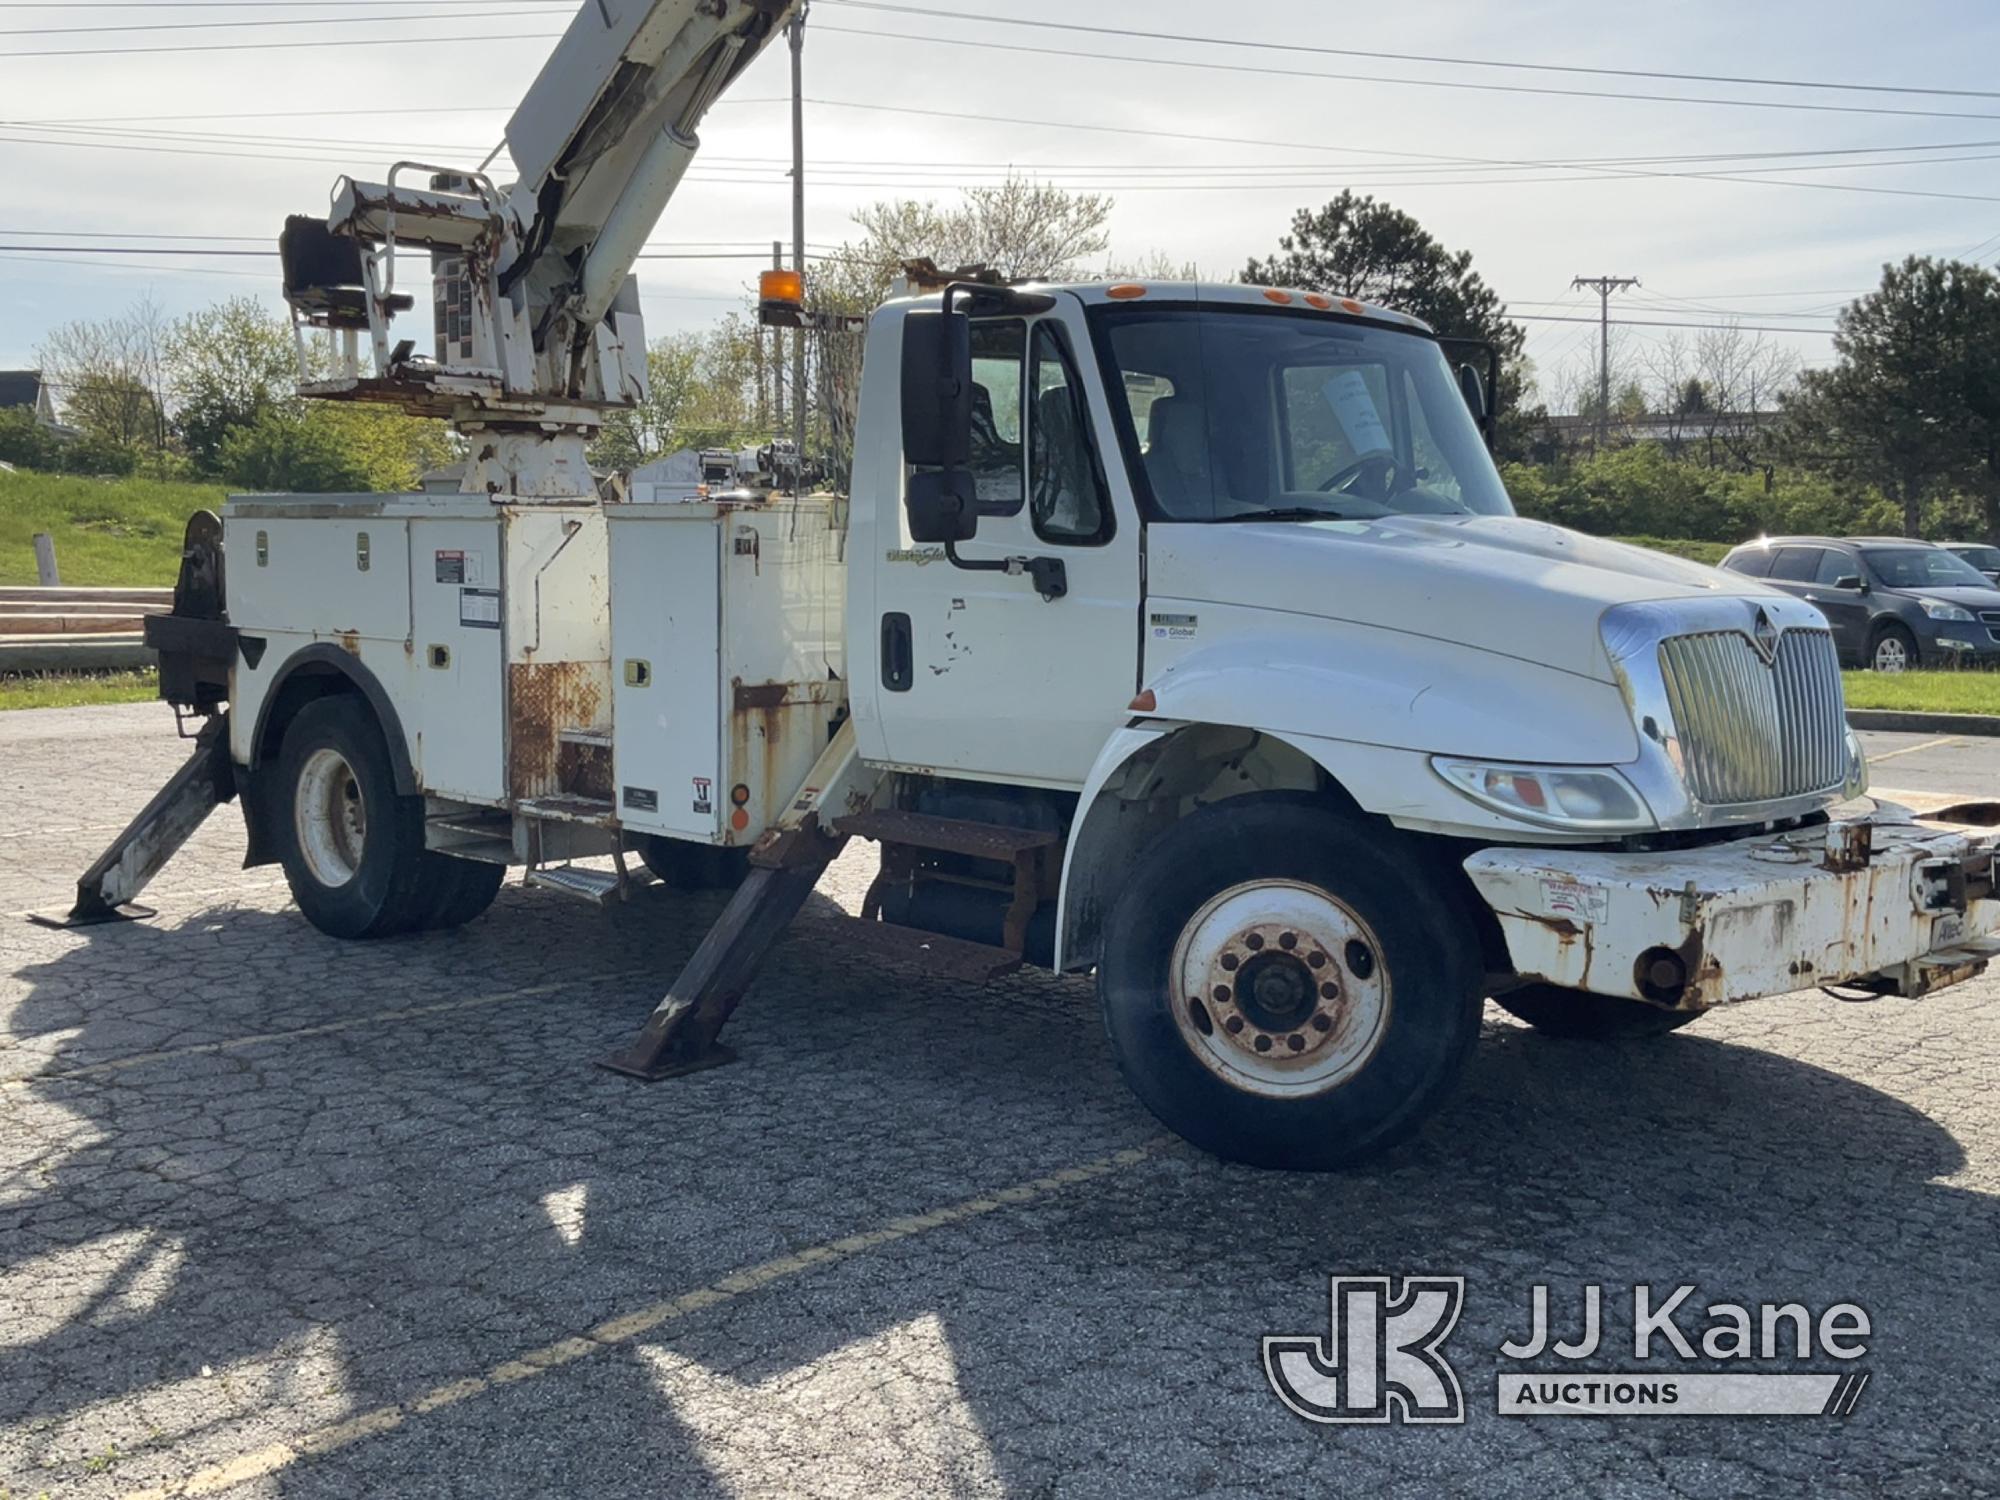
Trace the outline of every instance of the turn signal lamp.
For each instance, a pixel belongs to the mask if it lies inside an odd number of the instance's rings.
[[[1598,831],[1632,831],[1652,827],[1653,819],[1636,791],[1622,775],[1608,768],[1535,767],[1474,762],[1437,757],[1431,763],[1438,774],[1463,795],[1501,814],[1552,827]]]

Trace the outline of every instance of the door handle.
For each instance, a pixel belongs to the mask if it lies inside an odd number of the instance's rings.
[[[904,692],[910,689],[914,681],[913,640],[911,622],[908,613],[885,613],[881,623],[880,669],[883,686],[891,692]]]

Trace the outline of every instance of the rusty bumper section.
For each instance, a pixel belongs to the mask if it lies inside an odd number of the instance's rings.
[[[1779,835],[1766,834],[1689,851],[1623,853],[1511,848],[1484,850],[1464,866],[1500,923],[1518,977],[1686,1010],[1839,982],[1912,996],[1975,976],[2000,949],[2000,899],[1995,898],[1995,862],[2000,836],[1988,828],[1916,821],[1907,809],[1881,804],[1870,814]]]

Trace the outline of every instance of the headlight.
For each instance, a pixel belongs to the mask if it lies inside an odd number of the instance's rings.
[[[1962,622],[1971,623],[1975,616],[1966,608],[1944,601],[1924,598],[1917,601],[1928,617],[1935,621]]]
[[[1606,769],[1556,768],[1498,764],[1434,757],[1431,763],[1436,772],[1465,797],[1507,816],[1560,829],[1582,832],[1626,832],[1651,830],[1657,823],[1634,788],[1620,773]]]

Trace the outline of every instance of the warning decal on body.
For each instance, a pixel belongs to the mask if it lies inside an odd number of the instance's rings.
[[[500,590],[466,587],[460,589],[460,622],[462,626],[496,629],[501,627]]]
[[[1608,917],[1609,893],[1604,888],[1562,878],[1545,878],[1541,881],[1545,908],[1548,914],[1571,917],[1588,924],[1601,923]]]

